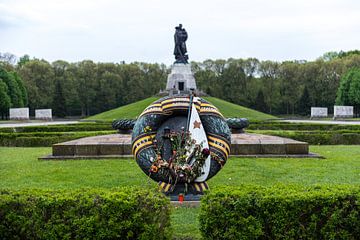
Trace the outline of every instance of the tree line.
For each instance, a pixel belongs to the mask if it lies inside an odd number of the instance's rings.
[[[360,52],[356,50],[348,52],[331,52],[326,54],[314,61],[286,61],[282,62],[268,61],[260,61],[256,58],[240,59],[216,60],[209,60],[199,63],[193,62],[192,66],[197,82],[198,87],[214,97],[218,97],[231,102],[272,114],[283,114],[310,115],[310,107],[328,107],[331,113],[335,103],[339,104],[356,105],[356,96],[360,100],[360,90],[348,92],[342,95],[351,97],[351,101],[342,101],[339,96],[336,102],[337,96],[341,95],[340,82],[351,69],[360,69]],[[360,85],[352,84],[353,90],[360,86]],[[346,86],[350,86],[347,81]]]
[[[348,90],[350,80],[345,84],[340,84],[340,80],[346,77],[349,71],[360,68],[360,52],[356,50],[347,52],[328,52],[315,61],[286,61],[282,62],[270,61],[261,61],[255,58],[218,60],[208,60],[201,62],[190,62],[195,76],[198,88],[210,95],[238,104],[272,114],[290,114],[309,115],[311,106],[328,107],[330,111],[335,103],[342,104],[355,104],[351,100],[342,101],[340,96],[348,96],[348,93],[340,93],[342,89]],[[88,116],[130,103],[157,94],[160,90],[165,88],[167,76],[171,68],[163,64],[153,64],[138,62],[126,64],[122,63],[96,63],[90,60],[73,63],[60,60],[50,63],[46,60],[32,59],[26,55],[19,59],[16,64],[6,64],[7,72],[14,81],[23,82],[23,87],[18,83],[20,89],[25,87],[25,91],[21,90],[23,102],[16,102],[16,96],[11,97],[12,106],[29,106],[32,110],[42,108],[52,108],[54,115],[59,117],[70,116]],[[0,93],[2,88],[6,90],[10,98],[12,90],[0,86]],[[357,97],[357,92],[352,89],[352,99]],[[353,84],[354,88],[359,85]]]
[[[51,108],[54,115],[59,117],[72,116],[88,116],[137,101],[154,95],[158,93],[160,89],[164,89],[168,72],[168,68],[163,64],[155,64],[141,63],[137,62],[128,64],[120,63],[95,63],[90,60],[85,60],[80,62],[72,63],[60,60],[50,63],[45,60],[33,59],[26,55],[20,59],[14,69],[21,77],[27,90],[28,96],[28,106],[31,110],[43,108]]]

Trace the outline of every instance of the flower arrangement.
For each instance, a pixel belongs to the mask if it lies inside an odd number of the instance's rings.
[[[153,159],[153,163],[150,169],[150,174],[160,174],[169,177],[169,183],[175,185],[178,183],[191,183],[202,174],[202,168],[206,160],[210,154],[210,150],[208,148],[204,148],[202,143],[197,143],[196,140],[192,139],[190,133],[184,130],[178,132],[170,131],[163,136],[164,141],[159,142],[155,139],[153,139],[156,151],[156,159]],[[168,159],[163,158],[165,140],[167,140],[171,147],[171,153]],[[152,131],[148,127],[145,131]]]

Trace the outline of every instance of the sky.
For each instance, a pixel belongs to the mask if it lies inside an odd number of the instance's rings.
[[[60,59],[72,62],[90,59],[96,62],[131,62],[136,61],[171,64],[174,60],[173,52],[174,44],[173,36],[176,26],[181,22],[188,33],[187,47],[190,61],[202,61],[208,59],[248,58],[253,57],[263,60],[283,61],[288,60],[314,60],[329,51],[346,51],[360,48],[360,0],[354,0],[196,0],[48,0],[0,0],[0,53],[11,52],[19,57],[25,54],[38,58],[42,58],[51,62]]]

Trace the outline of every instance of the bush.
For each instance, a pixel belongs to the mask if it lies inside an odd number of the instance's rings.
[[[278,122],[251,122],[248,128],[246,129],[253,130],[289,130],[308,131],[312,131],[316,130],[327,131],[348,130],[355,130],[360,131],[360,125],[347,125],[331,124],[327,124],[305,123],[298,123]]]
[[[8,146],[23,147],[31,147],[52,146],[52,144],[73,140],[85,137],[117,133],[114,130],[112,131],[103,131],[81,132],[49,132],[51,133],[46,132],[16,133],[0,133],[0,146],[5,146],[10,147]]]
[[[204,197],[201,202],[200,219],[200,229],[205,239],[357,239],[360,235],[360,187],[338,186],[297,187],[295,186],[276,186],[268,188],[243,186],[242,188],[227,188],[212,192]]]
[[[87,131],[96,131],[113,130],[111,124],[112,123],[81,123],[77,124],[60,125],[38,126],[21,127],[11,128],[0,128],[0,132],[6,133],[13,132],[18,132],[16,133],[23,132],[71,132],[76,131],[74,132]]]
[[[125,188],[112,191],[99,190],[57,191],[31,190],[14,191],[4,190],[0,190],[0,233],[1,239],[168,239],[170,236],[170,204],[168,199],[160,193],[156,191],[131,188]]]
[[[323,145],[340,145],[338,144],[347,145],[353,145],[360,144],[360,131],[352,130],[348,130],[326,131],[297,131],[275,130],[261,130],[259,131],[248,131],[254,133],[270,135],[277,136],[294,139],[300,141],[308,142],[309,144],[314,145],[320,144]]]

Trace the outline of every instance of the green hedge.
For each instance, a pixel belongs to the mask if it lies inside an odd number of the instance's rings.
[[[235,189],[227,188],[221,190],[213,191],[202,199],[199,219],[200,223],[200,229],[205,239],[359,239],[360,233],[360,187],[335,186],[331,187],[313,187],[277,186],[268,188],[243,186],[245,187]]]
[[[315,130],[329,131],[346,130],[356,130],[360,131],[360,125],[347,125],[331,124],[327,124],[305,123],[298,123],[278,122],[250,122],[250,126],[246,129],[253,130],[299,130],[303,131],[306,130],[310,131]]]
[[[76,131],[74,132],[87,131],[97,131],[112,130],[112,128],[111,123],[80,123],[78,124],[59,125],[39,126],[22,127],[10,128],[0,128],[0,132],[6,133],[19,132],[69,132]]]
[[[307,142],[312,145],[340,145],[338,144],[345,145],[355,145],[360,144],[360,131],[352,130],[325,131],[292,131],[278,130],[280,131],[274,130],[266,130],[252,131],[248,131],[259,134],[271,135],[294,139],[300,141]]]
[[[81,132],[49,132],[51,133],[46,132],[16,133],[0,133],[0,146],[5,146],[26,147],[31,147],[52,146],[52,144],[73,140],[85,137],[117,133],[113,130],[111,131],[103,131]]]
[[[158,191],[130,188],[124,188],[113,191],[97,190],[46,191],[42,190],[28,190],[18,191],[0,190],[0,239],[6,239],[167,239],[171,236],[170,225],[170,201]]]

